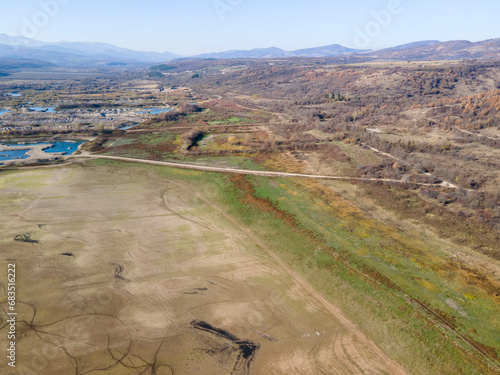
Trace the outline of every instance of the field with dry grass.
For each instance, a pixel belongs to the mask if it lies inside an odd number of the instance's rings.
[[[18,353],[16,373],[29,374],[242,374],[337,373],[341,374],[376,373],[405,374],[404,370],[379,349],[333,305],[318,293],[300,276],[277,257],[264,238],[229,213],[220,198],[222,179],[201,172],[143,167],[96,161],[86,164],[63,167],[4,172],[1,181],[1,248],[3,269],[7,269],[7,263],[15,263],[17,268]],[[6,335],[5,315],[8,304],[2,305],[2,336]],[[5,294],[5,280],[2,280],[2,294]]]

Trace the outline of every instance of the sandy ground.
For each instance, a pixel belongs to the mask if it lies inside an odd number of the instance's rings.
[[[114,169],[76,165],[57,168],[7,172],[0,177],[0,251],[3,271],[13,261],[17,266],[17,367],[10,374],[116,374],[406,374],[400,366],[389,359],[333,306],[279,259],[251,229],[240,224],[214,201],[214,187],[176,178],[164,179],[135,168]],[[6,340],[6,303],[0,317],[0,340]],[[3,357],[0,361],[0,373],[10,373]],[[173,171],[173,175],[203,173],[194,171]],[[0,289],[4,301],[6,280],[2,277]]]

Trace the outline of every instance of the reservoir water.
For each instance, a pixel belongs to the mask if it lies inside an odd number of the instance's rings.
[[[120,130],[128,130],[133,128],[139,125],[140,124],[135,124],[137,125],[128,126],[120,128]]]
[[[53,144],[52,148],[44,149],[45,152],[50,153],[64,153],[64,155],[72,155],[77,149],[80,144],[85,143],[81,141],[76,142],[62,141],[58,141],[51,144]]]
[[[4,151],[0,151],[0,161],[14,160],[19,159],[27,159],[28,157],[27,153],[29,150],[27,149],[25,150]]]
[[[30,110],[38,112],[52,113],[56,113],[55,108],[56,107],[29,107]]]
[[[26,144],[1,143],[2,146],[13,146],[26,147],[38,145],[46,145],[47,147],[43,151],[47,153],[62,153],[67,156],[72,155],[77,149],[80,144],[85,143],[82,141],[57,141],[49,143],[45,142]],[[28,148],[26,149],[18,150],[0,151],[0,161],[4,161],[20,159],[26,159],[29,157],[26,153],[32,149]]]
[[[167,112],[171,110],[171,108],[150,108],[137,112],[140,114],[158,114]]]

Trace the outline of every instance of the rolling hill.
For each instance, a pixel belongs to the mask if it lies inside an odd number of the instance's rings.
[[[57,65],[44,61],[37,60],[31,59],[27,59],[5,58],[0,58],[0,69],[5,71],[19,69],[38,69],[54,67]]]
[[[463,40],[442,42],[432,41],[418,42],[381,50],[370,53],[369,56],[375,58],[399,60],[449,60],[472,59],[500,59],[500,38],[473,43],[473,42]]]

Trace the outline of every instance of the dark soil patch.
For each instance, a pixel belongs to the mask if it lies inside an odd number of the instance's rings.
[[[33,243],[37,244],[40,243],[36,240],[31,239],[31,235],[30,233],[26,233],[24,234],[16,235],[14,238],[15,241],[17,241],[29,243]]]
[[[124,268],[122,265],[118,264],[114,264],[115,270],[114,274],[115,278],[119,279],[123,281],[129,281],[124,277],[122,276],[123,270],[124,272]]]
[[[232,374],[250,374],[250,367],[251,363],[255,357],[256,352],[260,349],[260,345],[251,341],[240,339],[228,331],[215,327],[204,321],[195,321],[191,321],[191,325],[196,329],[216,335],[218,337],[231,342],[237,346],[239,352]]]

